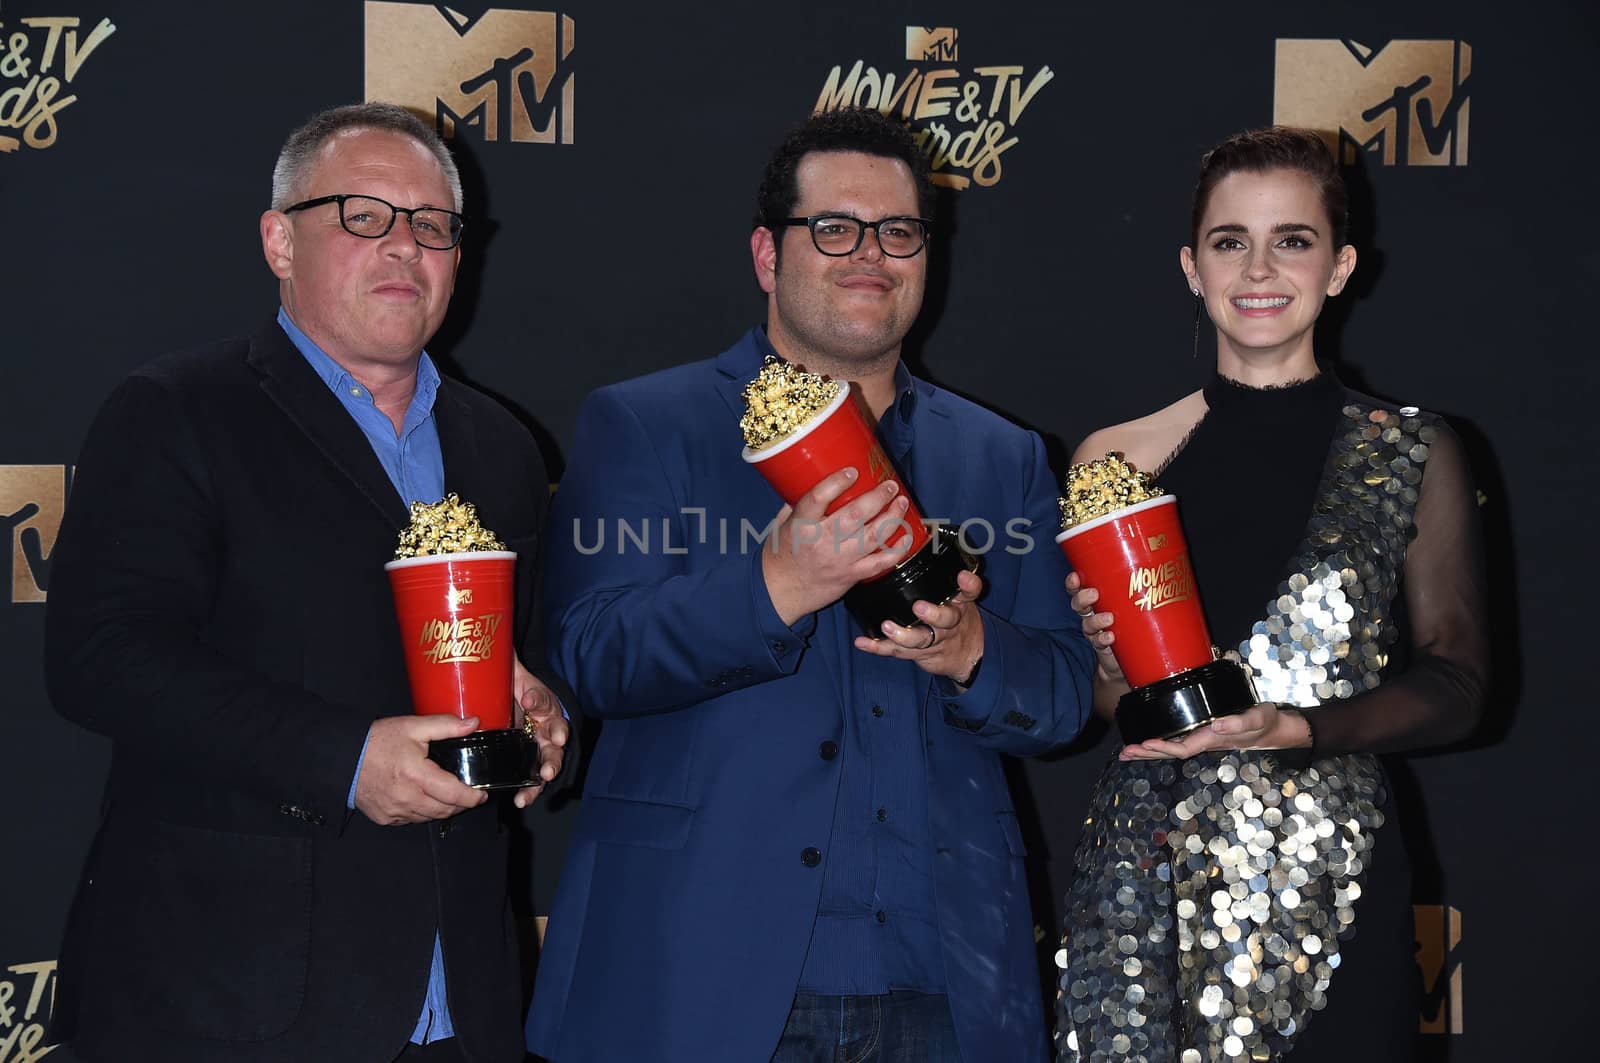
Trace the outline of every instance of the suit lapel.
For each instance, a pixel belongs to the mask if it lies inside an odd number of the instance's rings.
[[[937,518],[957,528],[968,518],[988,515],[965,510],[978,503],[974,496],[971,463],[974,459],[964,442],[946,394],[924,381],[913,378],[918,400],[913,418],[914,432],[910,468],[902,471],[910,479],[912,493],[925,518]],[[919,697],[931,713],[926,719],[928,727],[933,725],[932,704],[928,696],[931,691],[932,675],[918,671]],[[984,532],[974,528],[973,539],[979,544],[983,543]]]
[[[734,345],[720,354],[715,361],[719,376],[716,389],[734,415],[734,423],[744,415],[746,409],[742,394],[745,386],[758,375],[762,364],[764,346],[759,338],[760,330],[756,328],[748,332]]]
[[[247,361],[260,376],[262,389],[318,449],[397,529],[407,522],[407,510],[362,431],[275,322],[252,337]]]
[[[976,504],[970,484],[972,456],[963,441],[945,395],[924,381],[913,378],[918,397],[914,421],[914,436],[909,469],[903,470],[910,480],[913,495],[925,517],[942,519],[956,526],[968,518],[984,514],[965,512],[962,507]],[[976,541],[982,543],[983,533],[975,530]]]
[[[484,480],[496,474],[497,468],[480,459],[480,448],[475,427],[467,406],[455,392],[452,383],[442,379],[434,403],[435,422],[440,440],[445,476],[445,491],[455,493],[463,500],[481,504],[483,500],[494,495]]]
[[[764,523],[783,503],[777,493],[755,469],[742,461],[738,452],[741,436],[737,423],[747,410],[742,391],[760,372],[765,351],[765,344],[759,328],[753,328],[715,359],[717,374],[715,389],[728,408],[727,420],[728,460],[737,473],[731,473],[724,488],[736,494],[739,510]],[[725,416],[713,407],[708,407],[703,414],[712,419]]]

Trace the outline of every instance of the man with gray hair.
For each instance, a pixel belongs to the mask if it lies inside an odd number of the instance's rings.
[[[462,229],[460,176],[435,132],[400,107],[367,103],[319,113],[287,140],[274,170],[271,208],[259,220],[264,256],[280,287],[277,318],[250,336],[158,359],[129,376],[102,408],[86,442],[54,555],[45,652],[50,695],[62,715],[113,740],[105,809],[70,916],[61,955],[54,1035],[87,1061],[176,1063],[435,1060],[518,1063],[522,1058],[517,950],[508,906],[506,831],[488,798],[427,759],[428,743],[471,733],[477,721],[413,715],[391,595],[383,572],[411,503],[459,493],[519,557],[513,651],[537,667],[544,661],[532,608],[533,562],[547,498],[546,468],[530,433],[493,401],[441,375],[423,349],[444,318],[456,275]],[[540,783],[515,794],[522,808],[560,771],[569,727],[554,692],[518,664],[515,698],[540,746]]]

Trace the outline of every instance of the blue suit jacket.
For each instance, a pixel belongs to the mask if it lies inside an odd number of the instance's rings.
[[[846,694],[827,625],[852,623],[839,603],[819,612],[814,639],[799,638],[780,621],[765,590],[756,536],[780,509],[781,499],[740,454],[741,389],[760,369],[760,349],[753,332],[721,356],[598,390],[585,402],[550,526],[545,578],[553,663],[589,713],[605,720],[549,922],[528,1023],[529,1047],[561,1063],[589,1061],[766,1061],[777,1045],[798,981],[819,903],[824,867],[803,858],[813,848],[827,860],[842,758],[818,755],[823,742],[840,740]],[[924,381],[917,390],[910,485],[925,516],[989,521],[996,539],[985,559],[985,659],[979,678],[963,696],[920,671],[940,936],[952,1011],[966,1063],[1043,1061],[1046,1051],[1019,831],[998,754],[1031,754],[1073,738],[1088,713],[1092,657],[1061,584],[1068,568],[1052,537],[1058,524],[1055,484],[1038,437]],[[1007,535],[1012,518],[1027,518],[1027,531]],[[987,533],[974,524],[968,539],[981,548]]]

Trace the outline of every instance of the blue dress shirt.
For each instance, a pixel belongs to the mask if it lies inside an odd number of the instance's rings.
[[[281,306],[276,320],[299,351],[328,386],[365,435],[403,502],[435,502],[444,496],[443,456],[432,408],[441,378],[431,358],[423,351],[419,361],[415,391],[398,435],[390,418],[378,409],[368,390],[302,332]],[[412,1043],[430,1043],[454,1036],[448,1010],[441,942],[436,932],[428,985],[419,1020],[410,1038]],[[365,753],[364,744],[347,799],[347,807],[354,808],[355,791]]]

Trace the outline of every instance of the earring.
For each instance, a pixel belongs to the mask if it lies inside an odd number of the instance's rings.
[[[1203,302],[1199,291],[1197,287],[1190,289],[1194,299],[1193,334],[1193,358],[1198,359],[1198,339],[1200,328],[1201,313]]]

